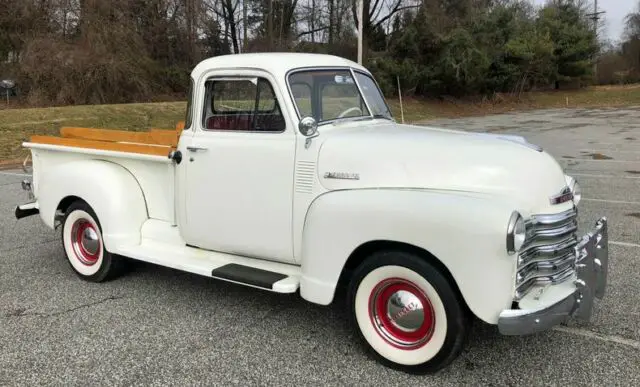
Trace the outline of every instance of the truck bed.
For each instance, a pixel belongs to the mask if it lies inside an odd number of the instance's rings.
[[[167,156],[172,150],[176,149],[182,125],[178,124],[175,129],[152,129],[142,132],[136,132],[121,130],[65,127],[60,130],[60,136],[32,136],[29,142],[22,144],[31,151],[33,167],[33,177],[34,191],[37,197],[39,189],[40,177],[48,175],[50,171],[64,164],[85,160],[101,160],[118,164],[134,175],[145,196],[149,217],[171,223],[175,222],[174,204],[175,172],[172,162]]]

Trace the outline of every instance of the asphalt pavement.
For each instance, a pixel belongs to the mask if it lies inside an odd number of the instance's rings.
[[[581,231],[587,230],[599,216],[606,215],[610,222],[610,260],[609,283],[605,299],[596,303],[593,319],[589,324],[575,324],[527,337],[502,337],[493,326],[476,323],[466,350],[449,368],[430,376],[414,376],[387,369],[368,357],[347,328],[345,312],[341,303],[327,307],[312,305],[296,295],[279,295],[143,263],[137,263],[129,274],[101,285],[84,282],[73,273],[64,257],[59,233],[46,228],[37,216],[16,221],[13,214],[14,206],[27,200],[19,182],[25,178],[20,170],[0,170],[0,385],[246,385],[475,385],[640,385],[640,108],[621,109],[559,109],[429,122],[430,125],[496,133],[518,134],[545,148],[583,185],[583,199],[579,207]]]

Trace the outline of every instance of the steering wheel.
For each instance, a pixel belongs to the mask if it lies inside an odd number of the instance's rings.
[[[363,113],[362,110],[358,107],[352,107],[348,109],[339,114],[337,118],[342,118],[349,113],[355,111],[359,111],[360,115],[364,114]]]

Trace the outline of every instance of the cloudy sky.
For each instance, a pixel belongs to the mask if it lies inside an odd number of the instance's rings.
[[[636,10],[640,0],[598,0],[598,11],[607,11],[604,15],[605,21],[605,28],[604,32],[608,38],[614,41],[619,40],[624,30],[624,18],[629,13]],[[544,4],[547,0],[534,0],[534,3],[539,4]],[[593,0],[589,1],[593,4]]]

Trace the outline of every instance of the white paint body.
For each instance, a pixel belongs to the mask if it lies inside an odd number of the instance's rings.
[[[31,149],[34,162],[34,191],[44,223],[53,228],[56,210],[65,198],[76,195],[92,205],[103,227],[106,248],[113,253],[208,276],[213,268],[233,262],[285,273],[291,277],[273,286],[275,291],[300,293],[305,300],[326,305],[333,301],[335,288],[346,261],[358,247],[373,241],[394,241],[429,251],[448,269],[471,310],[482,320],[495,324],[502,310],[509,309],[513,300],[516,258],[505,251],[505,235],[511,212],[517,210],[524,216],[559,213],[571,208],[572,202],[552,206],[548,198],[560,192],[567,184],[562,168],[548,153],[536,151],[523,143],[495,136],[399,124],[385,119],[340,122],[319,126],[319,135],[305,147],[306,138],[298,131],[299,118],[286,81],[287,71],[303,67],[343,67],[369,71],[355,63],[333,56],[298,54],[247,54],[207,59],[194,68],[193,125],[183,131],[178,148],[184,156],[179,165],[164,157],[25,143]],[[264,133],[203,130],[202,121],[204,81],[211,76],[263,76],[271,82],[287,127],[282,133]],[[542,309],[569,294],[572,284],[534,300],[527,300],[529,309]],[[358,173],[359,180],[325,179],[326,172]],[[196,152],[188,151],[187,147],[205,148]]]

